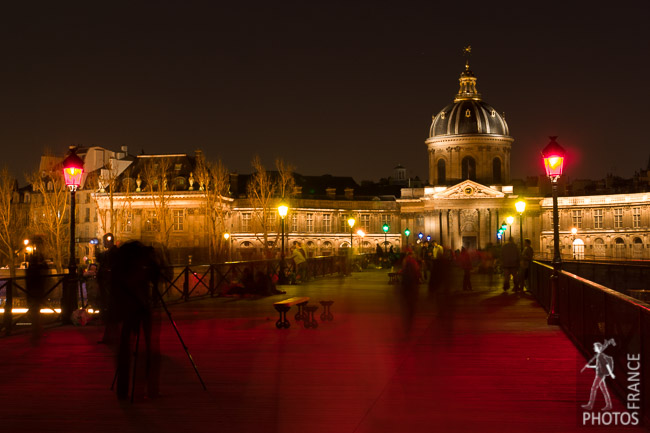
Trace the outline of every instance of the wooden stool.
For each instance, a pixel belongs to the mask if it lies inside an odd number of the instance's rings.
[[[318,306],[312,305],[304,305],[303,309],[305,313],[303,317],[303,321],[305,328],[314,328],[314,329],[318,327],[318,323],[314,317],[314,313],[318,308]]]
[[[309,297],[293,297],[288,299],[274,303],[274,307],[279,313],[279,318],[275,325],[279,329],[287,329],[290,327],[290,323],[285,314],[289,311],[291,306],[296,305],[298,306],[298,311],[295,316],[297,321],[302,320],[306,317],[306,315],[303,310],[309,300]]]
[[[333,303],[333,301],[329,300],[331,301],[320,301],[320,304],[323,306],[324,310],[322,314],[320,315],[321,321],[333,321],[333,316],[330,310],[330,308]]]

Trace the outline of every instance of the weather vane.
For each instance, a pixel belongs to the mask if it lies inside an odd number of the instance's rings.
[[[469,69],[469,56],[471,55],[471,51],[472,49],[471,45],[464,46],[462,52],[466,59],[466,69]]]

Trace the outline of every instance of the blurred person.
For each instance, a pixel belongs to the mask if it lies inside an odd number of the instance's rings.
[[[471,281],[470,277],[472,268],[472,262],[471,257],[468,250],[465,246],[462,246],[461,251],[459,255],[459,264],[463,272],[463,280],[462,291],[472,291]]]
[[[144,349],[146,384],[146,392],[148,397],[153,398],[158,396],[159,392],[160,359],[159,344],[159,317],[153,315],[153,305],[159,301],[160,294],[157,287],[162,271],[156,252],[153,247],[148,247],[137,241],[130,241],[118,248],[112,273],[113,285],[118,307],[116,311],[117,317],[122,323],[119,345],[117,355],[117,399],[124,400],[128,395],[133,336],[137,339],[141,330],[144,337]]]
[[[33,248],[26,271],[26,290],[28,309],[28,317],[30,318],[32,331],[30,341],[33,346],[39,343],[42,333],[42,328],[40,311],[44,300],[45,292],[45,279],[48,271],[48,267],[43,255],[43,238],[39,236],[34,236],[31,241]]]
[[[298,243],[298,245],[293,245],[291,249],[291,257],[295,263],[296,271],[296,279],[302,281],[306,281],[307,277],[306,275],[307,265],[306,258],[302,252],[302,248],[300,248]]]
[[[504,278],[503,287],[504,293],[509,289],[511,276],[513,280],[513,287],[516,288],[517,284],[517,271],[520,264],[520,252],[512,237],[509,237],[508,242],[502,246],[501,253],[501,259]]]
[[[99,291],[99,305],[100,317],[105,326],[103,336],[97,343],[109,344],[113,344],[117,343],[119,335],[119,326],[116,311],[118,307],[113,285],[112,272],[115,265],[116,257],[118,249],[115,243],[115,238],[112,233],[106,233],[102,238],[102,243],[105,251],[96,254],[98,265],[96,276],[96,280]]]
[[[416,306],[418,300],[418,296],[420,277],[420,268],[411,248],[407,247],[400,272],[401,276],[400,293],[402,304],[404,324],[404,329],[407,334],[410,332],[415,314]]]
[[[530,239],[524,239],[524,247],[521,256],[519,274],[517,291],[524,291],[525,286],[528,280],[531,266],[534,254],[532,247],[532,243]]]

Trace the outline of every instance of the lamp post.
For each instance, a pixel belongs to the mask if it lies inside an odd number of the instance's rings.
[[[526,204],[524,201],[519,201],[515,203],[515,207],[517,211],[519,214],[519,220],[520,240],[520,250],[523,251],[523,214],[525,210]]]
[[[228,247],[228,261],[231,261],[231,242],[229,241],[230,237],[230,234],[227,232],[226,231],[223,235],[223,236],[227,243]]]
[[[386,253],[388,252],[387,243],[387,233],[390,229],[389,225],[388,224],[384,224],[382,227],[383,232],[384,230],[385,237],[384,248],[384,252]]]
[[[24,258],[24,260],[22,261],[27,262],[27,254],[29,246],[29,239],[24,239],[23,244],[24,242],[25,247]]]
[[[71,192],[70,219],[70,245],[69,272],[63,290],[61,305],[62,317],[62,321],[65,325],[71,323],[71,314],[77,307],[77,292],[76,288],[77,282],[77,270],[75,252],[75,194],[82,180],[84,162],[76,153],[76,147],[70,146],[69,153],[62,163],[64,179],[66,184]]]
[[[350,251],[353,252],[353,228],[356,222],[355,218],[353,217],[349,217],[347,221],[350,228]]]
[[[574,228],[571,228],[572,240],[572,252],[573,260],[576,260],[576,251],[575,238],[577,234],[578,230],[576,227],[572,227]]]
[[[559,324],[559,316],[557,310],[557,301],[558,291],[559,273],[561,269],[561,258],[559,244],[559,221],[557,191],[558,178],[562,175],[565,153],[564,149],[556,142],[556,136],[552,136],[549,143],[542,151],[542,155],[547,176],[549,177],[552,187],[553,209],[553,228],[554,238],[553,271],[551,278],[551,302],[547,319],[547,323],[551,325],[555,325]]]
[[[509,237],[512,237],[512,225],[514,222],[514,217],[512,216],[508,216],[506,219],[506,221],[509,227]]]
[[[359,237],[359,243],[358,241],[359,247],[359,252],[361,255],[362,251],[362,246],[363,238],[365,237],[365,233],[362,229],[358,229],[360,230],[357,230],[357,234]]]
[[[406,245],[408,248],[409,242],[409,237],[411,233],[410,229],[406,228],[404,232],[404,233],[406,237]]]
[[[285,245],[285,218],[288,212],[288,206],[282,201],[278,207],[278,212],[281,218],[281,248],[280,271],[280,275],[278,279],[278,284],[286,284],[286,280]]]

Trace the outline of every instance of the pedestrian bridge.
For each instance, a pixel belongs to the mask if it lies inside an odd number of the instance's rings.
[[[234,432],[500,432],[643,431],[639,428],[582,425],[583,410],[579,406],[587,402],[594,371],[578,373],[587,360],[574,343],[582,348],[611,334],[621,340],[615,349],[631,348],[640,333],[648,331],[647,310],[643,303],[627,305],[628,299],[563,275],[558,296],[560,319],[570,337],[558,326],[547,326],[547,312],[531,294],[503,293],[499,276],[472,275],[473,292],[461,292],[460,273],[436,293],[429,293],[425,283],[420,287],[417,309],[410,331],[406,331],[398,285],[389,284],[386,270],[365,270],[346,277],[332,276],[319,278],[298,286],[284,286],[286,294],[256,299],[246,298],[211,297],[170,305],[170,311],[208,389],[204,391],[166,315],[161,317],[161,350],[163,355],[160,399],[144,400],[137,385],[135,404],[119,402],[109,389],[115,372],[111,348],[96,343],[102,335],[102,327],[91,324],[84,327],[60,326],[47,328],[39,346],[31,346],[26,332],[0,339],[3,378],[0,392],[2,427],[8,431],[129,432],[229,431]],[[317,329],[306,329],[289,314],[292,327],[278,331],[273,302],[292,296],[309,296],[312,301],[333,300],[333,321],[320,323]],[[549,268],[536,265],[531,288],[547,307]],[[622,352],[615,355],[617,377],[626,378]],[[613,394],[614,412],[626,412],[626,402]],[[599,394],[595,409],[605,404]],[[617,325],[623,315],[631,317]]]

